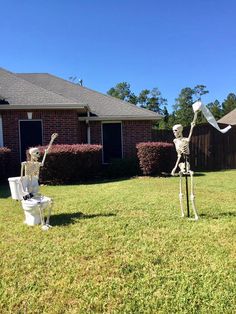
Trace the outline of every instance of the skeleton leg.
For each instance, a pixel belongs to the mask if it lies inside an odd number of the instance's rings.
[[[179,173],[180,178],[179,185],[180,190],[178,191],[180,191],[179,194],[180,205],[181,211],[181,217],[185,217],[184,216],[183,199],[182,186],[182,175],[183,175],[181,171]]]
[[[45,224],[44,215],[44,210],[42,208],[40,203],[39,202],[38,206],[41,222],[41,223],[42,229]]]
[[[199,219],[197,211],[195,204],[194,186],[194,182],[193,182],[194,180],[193,175],[193,171],[190,170],[189,173],[190,173],[191,183],[191,191],[190,198],[192,205],[192,207],[194,212],[195,220],[198,220]]]

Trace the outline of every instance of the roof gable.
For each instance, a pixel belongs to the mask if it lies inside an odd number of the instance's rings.
[[[65,97],[56,93],[43,88],[23,79],[20,77],[10,72],[0,68],[0,92],[1,98],[8,102],[10,106],[11,105],[20,105],[45,106],[49,104],[60,105],[78,104],[78,102],[69,98],[65,98]]]
[[[47,73],[18,73],[17,76],[34,84],[48,90],[64,96],[64,97],[73,99],[78,102],[88,105],[91,111],[91,113],[97,117],[97,119],[125,119],[142,119],[159,120],[162,116],[149,110],[141,108],[137,106],[110,96],[103,94],[79,85],[65,80]],[[94,117],[90,119],[96,119]]]

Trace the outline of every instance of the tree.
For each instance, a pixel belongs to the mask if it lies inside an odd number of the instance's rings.
[[[165,105],[162,111],[163,118],[157,122],[156,128],[157,127],[159,129],[169,129],[171,128],[169,123],[171,120],[171,115],[170,115],[166,106]]]
[[[116,84],[116,86],[108,90],[107,94],[109,95],[128,102],[131,100],[134,101],[131,103],[135,103],[137,100],[136,101],[136,96],[131,92],[130,88],[130,84],[126,82],[123,82]]]
[[[218,120],[223,116],[223,112],[222,107],[219,101],[217,100],[215,100],[215,101],[208,104],[207,107],[211,112],[215,118],[217,120]]]
[[[148,109],[155,112],[160,113],[162,113],[162,109],[161,107],[167,103],[167,100],[162,97],[161,94],[161,93],[158,88],[154,88],[151,90],[145,89],[141,91],[138,97],[138,102],[142,108]]]
[[[222,104],[222,107],[223,115],[225,115],[231,111],[236,108],[236,95],[233,93],[229,93],[226,99]]]
[[[207,93],[209,93],[208,92],[205,85],[197,85],[193,88],[187,87],[182,89],[180,93],[178,98],[176,99],[176,103],[174,106],[174,111],[175,123],[179,123],[183,125],[184,127],[190,125],[190,124],[193,119],[193,113],[192,104],[197,100],[201,99],[201,96]],[[198,122],[200,122],[201,118],[200,117]]]
[[[194,94],[196,98],[196,100],[201,100],[201,96],[210,92],[207,89],[206,91],[206,86],[204,85],[196,85],[193,90],[194,92]]]
[[[191,123],[193,116],[193,112],[192,108],[194,91],[192,88],[188,87],[182,89],[180,93],[178,98],[176,99],[176,103],[174,106],[175,123],[178,123],[183,125],[183,127],[187,126]]]

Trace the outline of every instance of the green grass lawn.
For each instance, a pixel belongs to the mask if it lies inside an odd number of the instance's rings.
[[[236,313],[236,170],[221,172],[205,173],[196,177],[196,203],[201,218],[196,222],[180,216],[178,193],[178,178],[153,178],[143,177],[106,183],[60,186],[41,186],[42,194],[53,197],[55,202],[51,223],[54,228],[43,232],[39,226],[30,227],[23,224],[23,212],[19,203],[11,199],[7,186],[1,186],[0,213],[1,256],[0,273],[0,313],[162,313]]]

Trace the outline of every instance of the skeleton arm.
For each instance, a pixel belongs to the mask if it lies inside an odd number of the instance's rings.
[[[192,123],[191,121],[191,126],[189,135],[187,139],[188,139],[188,142],[190,142],[194,126],[195,126],[197,118],[198,112],[197,110],[195,113],[194,111],[194,117]]]
[[[47,148],[46,150],[45,148],[45,150],[43,158],[41,165],[42,166],[44,166],[44,164],[47,154],[51,147],[53,143],[53,142],[58,135],[57,133],[53,133],[51,137],[50,143],[49,144]]]
[[[174,176],[179,163],[181,158],[181,154],[177,149],[177,160],[175,165],[171,172],[171,175]],[[176,139],[174,139],[174,140],[175,148],[177,144],[176,143]]]
[[[25,172],[24,174],[25,170],[26,162],[22,162],[21,165],[21,174],[20,178],[21,176],[20,182],[21,188],[23,193],[26,195],[28,194],[28,191],[25,190],[23,183],[23,179]]]
[[[21,180],[23,178],[24,174],[25,166],[26,162],[22,162],[21,165]]]
[[[171,172],[171,175],[174,176],[179,163],[181,156],[181,154],[178,154],[178,157],[175,165]]]

